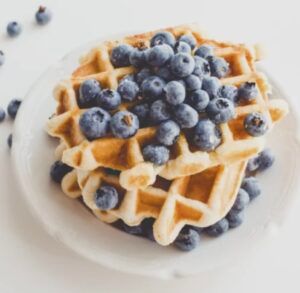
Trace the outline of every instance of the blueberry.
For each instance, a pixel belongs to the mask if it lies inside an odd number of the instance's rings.
[[[182,103],[185,99],[186,92],[185,91],[185,87],[180,82],[176,81],[170,81],[164,88],[166,99],[167,102],[172,105],[176,105]]]
[[[141,123],[146,122],[146,121],[148,118],[150,110],[150,106],[148,104],[144,103],[143,104],[139,104],[134,106],[131,110],[131,112],[135,114],[138,118]]]
[[[214,122],[218,124],[227,122],[228,121],[232,119],[235,115],[235,111],[234,104],[229,100],[222,98],[217,98],[210,101],[206,109],[206,112],[209,118]]]
[[[155,68],[155,74],[163,79],[167,81],[169,81],[173,79],[174,79],[174,77],[171,71],[169,66],[165,66],[163,67],[159,67]]]
[[[241,225],[244,219],[244,212],[242,211],[231,210],[227,215],[226,218],[228,221],[230,229],[231,228],[235,228]]]
[[[272,150],[267,148],[261,152],[256,156],[252,158],[248,161],[247,168],[247,172],[249,173],[253,173],[260,172],[264,171],[272,166],[275,160],[275,157],[272,151],[270,151]]]
[[[248,193],[250,200],[252,200],[261,194],[261,189],[258,180],[254,177],[247,177],[246,179],[245,177],[242,183],[241,188],[242,188]]]
[[[129,60],[130,64],[134,66],[135,67],[140,68],[146,65],[146,54],[147,50],[142,50],[134,48],[131,52],[129,56]]]
[[[202,58],[198,56],[194,56],[195,66],[193,73],[195,75],[202,79],[206,76],[209,76],[210,74],[210,67],[208,61],[203,58]]]
[[[79,125],[82,132],[86,137],[87,139],[92,140],[105,136],[108,133],[110,120],[111,118],[110,114],[104,110],[98,107],[94,107],[89,109],[81,115],[79,122]]]
[[[125,232],[132,235],[141,236],[144,234],[143,228],[141,224],[139,225],[134,226],[130,226],[126,224],[123,221],[122,227]]]
[[[248,101],[254,100],[257,97],[258,93],[257,87],[255,82],[245,82],[240,86],[238,90],[238,94],[239,100]]]
[[[194,109],[190,106],[186,104],[183,103],[178,105],[174,108],[174,114],[176,122],[180,125],[181,128],[191,128],[195,126],[197,124],[198,120],[198,114],[195,109]]]
[[[185,42],[180,41],[176,42],[176,43],[174,47],[174,52],[177,53],[186,53],[191,54],[191,47]]]
[[[225,218],[222,219],[214,224],[206,228],[205,228],[204,232],[208,235],[212,237],[217,237],[222,235],[223,234],[228,231],[229,227],[229,223],[227,219]]]
[[[57,161],[51,166],[50,171],[50,175],[51,179],[57,183],[61,183],[61,182],[63,178],[67,173],[71,172],[73,168],[65,164],[61,161]]]
[[[243,188],[240,188],[237,195],[236,199],[232,208],[232,210],[238,211],[242,211],[248,204],[250,200],[249,195]]]
[[[118,82],[120,83],[126,80],[133,81],[135,81],[135,75],[133,74],[128,74],[122,77],[122,79]]]
[[[142,84],[145,79],[146,79],[153,75],[152,74],[151,70],[148,68],[143,68],[143,69],[139,71],[136,75],[136,81],[139,83],[137,84]]]
[[[161,44],[163,45],[158,45],[149,49],[147,52],[146,56],[146,60],[149,65],[154,66],[161,67],[167,63],[172,57],[174,54],[173,50],[170,46],[166,44]]]
[[[6,115],[6,114],[5,110],[1,107],[0,108],[0,122],[1,122],[5,119]]]
[[[130,65],[129,56],[130,56],[132,51],[133,51],[133,47],[127,44],[121,44],[112,49],[111,55],[110,57],[112,64],[116,67],[123,67],[128,66]]]
[[[126,101],[132,101],[136,99],[138,95],[139,91],[139,87],[137,83],[133,81],[129,81],[128,79],[121,82],[120,83],[117,90],[121,96],[122,99]]]
[[[109,168],[105,168],[104,170],[106,174],[114,176],[119,176],[121,172],[118,170],[113,169]]]
[[[155,76],[150,76],[143,81],[141,87],[141,91],[144,98],[156,99],[157,98],[161,97],[163,93],[163,89],[165,85],[165,81],[159,77]]]
[[[174,243],[177,248],[184,251],[190,251],[196,248],[200,243],[200,235],[193,229],[184,227],[177,237]]]
[[[202,80],[197,76],[192,74],[184,78],[184,80],[186,87],[187,91],[193,91],[201,89],[202,85]]]
[[[206,118],[201,118],[198,122],[195,128],[194,133],[193,141],[196,147],[197,146],[200,150],[205,151],[211,151],[215,149],[221,142],[221,133],[219,128],[210,120]]]
[[[180,129],[178,125],[174,121],[170,120],[163,122],[159,125],[159,126],[156,132],[156,138],[158,142],[164,145],[169,146],[173,145],[177,140],[179,136],[180,132]]]
[[[219,78],[225,77],[229,72],[229,64],[224,58],[213,56],[209,56],[207,59],[209,63],[210,67],[211,75],[216,77]]]
[[[125,139],[131,137],[135,135],[139,128],[139,121],[138,117],[134,114],[128,111],[120,111],[113,115],[113,116],[110,123],[111,130],[114,136]]]
[[[35,15],[36,22],[40,25],[45,25],[50,22],[52,18],[52,14],[50,10],[46,7],[42,6],[41,5]]]
[[[7,33],[10,37],[14,37],[18,36],[21,32],[22,31],[22,27],[18,22],[14,21],[10,22],[9,22],[7,26]]]
[[[154,241],[155,241],[155,240],[153,232],[153,225],[155,221],[155,219],[151,218],[146,218],[148,219],[144,219],[142,223],[143,232],[144,236],[146,236],[149,240]]]
[[[13,138],[12,134],[9,134],[8,138],[7,139],[7,143],[10,149],[12,146],[12,142]]]
[[[142,152],[144,157],[145,161],[149,161],[156,165],[162,165],[166,163],[169,160],[170,152],[168,148],[162,145],[159,145],[151,144],[144,147]]]
[[[5,60],[5,56],[3,52],[3,51],[0,50],[0,66],[2,66],[4,64]]]
[[[194,49],[197,44],[196,40],[193,35],[182,35],[178,40],[179,42],[183,42],[188,44],[192,50],[193,49]]]
[[[150,108],[150,117],[153,123],[157,124],[166,120],[170,119],[171,115],[169,111],[169,107],[168,106],[165,102],[161,100],[156,100],[158,101],[153,102]]]
[[[119,196],[117,191],[114,187],[106,185],[107,186],[103,186],[97,189],[94,196],[95,203],[98,208],[102,210],[110,210],[115,208],[118,204],[119,200]]]
[[[215,77],[204,77],[203,81],[202,82],[202,89],[206,91],[211,99],[218,97],[219,90],[221,86],[219,79],[218,79]]]
[[[8,105],[7,110],[8,115],[13,119],[15,119],[16,116],[20,106],[22,102],[22,101],[17,99],[13,99],[13,101],[12,99]]]
[[[109,89],[103,89],[100,93],[98,97],[97,102],[98,105],[106,110],[113,110],[117,108],[121,103],[121,97],[119,93],[117,91]]]
[[[172,47],[174,47],[175,43],[175,37],[171,33],[166,31],[162,31],[155,34],[152,38],[150,42],[151,47],[153,47],[159,45],[166,44]]]
[[[264,135],[268,130],[268,126],[266,117],[262,114],[258,112],[254,112],[247,115],[244,120],[244,127],[247,133],[250,135],[255,137]]]
[[[176,76],[180,78],[185,77],[191,74],[193,71],[195,67],[195,62],[192,56],[186,53],[177,53],[177,54],[173,56],[170,62],[171,68],[172,73]]]
[[[95,106],[96,104],[97,97],[98,97],[101,91],[101,87],[98,81],[94,79],[89,79],[87,80],[86,80],[80,85],[79,90],[79,105],[83,107],[88,107]]]
[[[222,85],[220,88],[219,92],[219,96],[223,98],[227,99],[235,103],[237,102],[238,93],[238,89],[233,85]]]
[[[199,89],[200,90],[196,90],[190,93],[189,98],[189,102],[193,108],[199,112],[204,112],[209,102],[210,101],[209,96],[206,91]]]
[[[209,45],[202,45],[198,48],[197,49],[194,54],[197,56],[204,58],[206,58],[210,56],[213,56],[213,47]]]

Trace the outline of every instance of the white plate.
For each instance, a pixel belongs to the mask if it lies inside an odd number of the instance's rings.
[[[203,239],[200,247],[189,253],[183,253],[171,247],[161,247],[148,240],[128,235],[100,222],[78,201],[67,198],[61,191],[59,186],[51,182],[49,178],[49,169],[54,160],[54,150],[57,142],[47,136],[44,130],[44,126],[48,117],[54,112],[55,102],[52,96],[52,90],[59,80],[68,76],[77,65],[79,56],[102,40],[77,49],[46,71],[31,89],[21,107],[15,122],[12,155],[17,179],[23,190],[24,195],[35,213],[43,223],[46,230],[54,237],[85,257],[110,268],[138,274],[156,276],[162,278],[181,277],[217,268],[221,266],[238,260],[248,254],[250,248],[259,243],[268,232],[267,227],[280,225],[288,209],[288,205],[297,192],[300,172],[299,164],[300,152],[298,139],[300,134],[297,120],[292,110],[289,116],[275,128],[269,138],[269,143],[276,155],[277,159],[274,167],[259,178],[263,188],[263,195],[252,203],[247,209],[245,222],[241,227],[234,229],[217,239]],[[272,79],[273,95],[291,101]]]

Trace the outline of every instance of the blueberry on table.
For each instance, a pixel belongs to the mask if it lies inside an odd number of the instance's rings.
[[[247,172],[250,173],[255,173],[264,171],[271,167],[274,163],[275,159],[275,157],[271,149],[267,148],[258,154],[254,157],[249,160],[247,166]]]
[[[139,128],[139,121],[138,117],[134,114],[128,111],[120,111],[116,113],[115,113],[111,119],[110,123],[110,127],[112,132],[115,137],[126,139],[131,137],[135,135]]]
[[[110,58],[112,63],[115,67],[123,67],[128,66],[130,65],[130,61],[129,58],[133,50],[134,50],[133,47],[127,44],[122,44],[113,48],[111,54]]]
[[[181,41],[177,41],[174,47],[174,52],[177,53],[186,53],[191,54],[191,48],[189,44],[185,42]]]
[[[216,124],[215,124],[210,120],[206,118],[201,118],[198,122],[194,130],[193,142],[196,147],[203,151],[208,151],[206,152],[213,151],[221,142],[221,134],[220,130]]]
[[[172,105],[176,105],[181,103],[185,100],[186,92],[184,85],[178,81],[169,81],[164,88],[166,99],[167,102]]]
[[[3,52],[3,51],[0,50],[0,66],[2,66],[4,64],[5,60],[5,56]]]
[[[210,68],[209,64],[207,60],[203,58],[198,56],[194,56],[195,66],[194,71],[193,69],[193,74],[197,76],[202,79],[206,76],[209,76],[210,74]]]
[[[228,221],[230,229],[231,228],[235,228],[241,225],[244,219],[244,212],[242,211],[232,210],[227,214],[226,218]]]
[[[106,110],[113,110],[118,108],[118,107],[121,103],[121,98],[120,94],[116,91],[111,89],[103,89],[100,93],[97,98],[97,102],[98,106],[103,108]]]
[[[9,134],[9,135],[7,139],[7,143],[9,148],[13,147],[12,146],[12,142],[13,138],[12,134]]]
[[[179,125],[182,128],[191,128],[195,126],[197,124],[198,120],[198,114],[196,110],[189,105],[183,103],[176,106],[175,107],[173,111],[175,120]]]
[[[142,69],[137,73],[136,74],[135,78],[138,84],[142,84],[144,80],[153,75],[150,69],[148,68],[144,68]]]
[[[133,226],[130,226],[123,222],[122,225],[122,230],[131,235],[140,236],[144,235],[144,232],[142,224]]]
[[[22,101],[18,99],[14,99],[10,101],[7,108],[7,112],[9,116],[13,119],[15,119],[16,116],[20,106],[22,102]]]
[[[129,61],[131,65],[137,68],[140,68],[146,65],[146,54],[147,50],[143,49],[140,49],[134,48],[131,52],[129,56]]]
[[[184,78],[184,81],[186,86],[186,90],[190,92],[193,91],[201,89],[202,85],[202,79],[201,79],[197,76],[193,74],[190,75]]]
[[[232,205],[232,210],[238,211],[242,211],[248,204],[250,200],[249,194],[242,188],[240,188],[237,195],[236,199],[233,206]]]
[[[159,45],[166,44],[172,47],[174,47],[176,41],[175,38],[172,33],[165,31],[164,31],[156,33],[151,39],[150,44],[151,48],[152,47]]]
[[[221,86],[220,81],[219,79],[215,77],[211,77],[207,76],[208,77],[204,77],[202,81],[202,89],[206,91],[211,99],[217,98],[219,95],[219,91]]]
[[[186,251],[190,251],[196,248],[200,243],[200,237],[199,233],[195,230],[191,228],[184,227],[177,237],[175,241],[174,240],[174,245],[181,250]]]
[[[1,107],[0,108],[0,122],[4,121],[5,117],[6,117],[6,113],[4,109]]]
[[[134,101],[137,97],[139,93],[139,88],[138,84],[134,81],[132,81],[127,79],[122,81],[121,81],[119,85],[117,90],[121,97],[124,101]]]
[[[217,98],[212,100],[211,100],[206,108],[206,112],[209,118],[214,122],[218,124],[227,122],[228,121],[235,117],[235,110],[234,105],[230,100],[222,98]]]
[[[149,240],[154,241],[155,241],[153,230],[153,225],[155,221],[155,219],[153,218],[146,218],[148,219],[144,219],[141,225],[142,225],[143,231],[143,235],[149,239]]]
[[[212,237],[216,237],[220,236],[226,232],[228,231],[229,227],[229,223],[227,219],[225,218],[222,219],[214,224],[204,229],[204,232],[208,235]]]
[[[54,162],[50,169],[50,175],[51,179],[57,183],[61,183],[61,182],[63,178],[67,173],[71,172],[73,168],[65,164],[61,161],[58,161]]]
[[[189,45],[191,49],[194,49],[197,44],[195,37],[192,35],[183,35],[181,36],[180,36],[178,40],[179,42],[183,42]]]
[[[172,57],[174,55],[174,51],[173,50],[170,46],[166,44],[161,44],[163,45],[158,45],[147,50],[146,56],[146,60],[149,65],[152,66],[161,67],[167,63]]]
[[[12,37],[16,37],[16,36],[20,35],[21,31],[22,31],[22,27],[18,22],[14,21],[10,22],[9,22],[7,26],[7,32],[8,36]]]
[[[209,57],[214,55],[213,48],[212,46],[208,45],[201,45],[201,46],[197,48],[194,54],[197,56],[202,57],[200,58],[205,58],[205,59]]]
[[[80,116],[79,123],[80,129],[84,135],[85,135],[88,140],[93,140],[104,136],[108,133],[110,120],[111,118],[110,114],[101,108],[97,107],[94,107],[89,109]]]
[[[233,85],[222,85],[219,90],[219,96],[222,98],[227,99],[234,103],[236,103],[238,98],[238,88]]]
[[[244,127],[247,133],[250,135],[255,137],[264,135],[268,130],[268,125],[266,117],[261,113],[257,112],[255,112],[247,115],[244,120]]]
[[[112,186],[106,185],[97,189],[94,196],[95,196],[94,200],[97,207],[102,210],[110,210],[114,208],[118,205],[119,200],[119,196],[117,190]]]
[[[206,91],[200,89],[198,90],[192,91],[188,97],[188,100],[190,104],[196,111],[200,112],[204,112],[206,108],[210,101],[209,96]]]
[[[160,98],[162,96],[164,87],[165,85],[165,81],[161,78],[157,76],[151,76],[147,78],[142,82],[141,89],[142,96],[145,98],[154,99]]]
[[[35,15],[36,22],[40,25],[45,25],[51,21],[52,17],[52,12],[46,7],[42,6],[41,5]]]
[[[144,104],[139,104],[134,106],[131,110],[131,112],[135,114],[138,118],[141,124],[145,124],[145,123],[149,117],[150,107],[147,103],[142,103]]]
[[[207,56],[208,63],[209,61],[211,75],[216,77],[218,78],[222,78],[229,74],[229,64],[224,58],[213,56],[209,56],[208,58]]]
[[[149,161],[156,165],[161,165],[165,164],[169,160],[170,152],[168,148],[162,145],[159,145],[152,144],[145,146],[142,151],[143,155],[145,161]]]
[[[251,101],[255,99],[256,98],[258,94],[258,90],[255,82],[246,82],[242,84],[241,84],[238,90],[238,96],[239,100],[244,101]]]
[[[246,179],[245,177],[242,183],[241,188],[245,190],[248,194],[251,201],[252,200],[261,194],[261,188],[258,180],[254,177],[247,177]]]
[[[156,138],[158,142],[164,145],[169,146],[173,145],[177,140],[179,136],[180,132],[180,128],[178,125],[178,124],[171,120],[167,120],[169,121],[162,122],[157,129],[156,134]]]
[[[185,77],[189,75],[194,71],[195,67],[195,62],[193,56],[189,55],[191,54],[183,53],[176,53],[172,58],[170,62],[171,70],[174,75],[180,78]]]
[[[165,121],[171,118],[171,115],[169,111],[169,107],[166,102],[165,102],[162,100],[157,100],[151,104],[150,111],[150,115],[151,121],[155,124]]]
[[[89,107],[94,106],[96,105],[98,96],[100,95],[101,89],[100,83],[97,80],[93,79],[89,79],[87,80],[86,80],[80,85],[79,90],[79,105],[82,107]]]

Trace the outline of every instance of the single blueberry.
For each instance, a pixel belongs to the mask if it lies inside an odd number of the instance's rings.
[[[131,65],[137,68],[140,68],[145,66],[146,64],[146,54],[147,50],[142,50],[135,48],[131,51],[131,52],[129,56],[129,61]]]
[[[143,104],[139,104],[134,106],[131,110],[131,112],[135,114],[138,118],[141,124],[145,123],[148,119],[150,110],[150,106],[148,104],[144,103]]]
[[[177,237],[174,243],[177,248],[184,251],[190,251],[196,248],[200,243],[200,235],[193,229],[184,227]]]
[[[217,98],[218,96],[219,90],[221,86],[219,79],[215,77],[204,77],[203,81],[202,82],[202,89],[206,91],[211,99]]]
[[[145,80],[151,76],[153,75],[150,69],[148,68],[144,68],[140,70],[136,75],[136,82],[137,80],[138,84],[142,84],[144,80]]]
[[[155,34],[152,38],[150,42],[150,46],[153,47],[159,45],[166,44],[172,47],[174,47],[175,43],[175,38],[172,33],[166,31],[162,31]]]
[[[137,83],[133,81],[131,81],[127,79],[121,82],[120,83],[117,90],[121,96],[122,99],[126,101],[132,101],[136,99],[139,93],[139,87]]]
[[[156,138],[158,142],[164,145],[169,146],[173,145],[177,140],[179,136],[180,132],[180,127],[174,121],[170,120],[167,121],[163,122],[162,122],[157,129],[156,134]]]
[[[6,115],[6,114],[5,110],[1,107],[0,108],[0,122],[1,122],[5,119]]]
[[[98,208],[102,210],[110,210],[115,208],[118,204],[119,200],[119,196],[117,190],[112,186],[106,185],[97,189],[94,196],[95,203]]]
[[[16,116],[20,106],[22,102],[21,100],[17,99],[13,99],[13,101],[12,99],[8,105],[7,110],[8,115],[13,119],[15,119]]]
[[[179,41],[177,41],[174,47],[174,52],[177,53],[186,53],[191,54],[191,49],[190,45],[185,42]]]
[[[156,124],[157,124],[166,120],[170,119],[171,115],[169,111],[169,108],[167,104],[162,100],[157,100],[151,104],[150,111],[150,117],[152,122]]]
[[[152,66],[161,67],[165,65],[172,57],[174,54],[173,50],[170,46],[166,44],[161,44],[163,45],[158,45],[149,49],[147,52],[146,56],[146,60],[148,64]]]
[[[104,136],[108,133],[110,120],[111,118],[110,114],[104,110],[98,107],[94,107],[87,110],[87,111],[82,114],[79,120],[79,125],[82,132],[86,137],[89,140],[93,140]]]
[[[174,116],[176,121],[180,126],[182,128],[191,128],[195,126],[197,124],[198,120],[198,115],[197,111],[190,106],[186,104],[183,103],[176,106],[175,105],[174,112]]]
[[[131,137],[135,135],[139,128],[139,121],[138,117],[134,114],[128,111],[120,111],[113,115],[113,116],[110,123],[111,130],[114,136],[125,139]]]
[[[117,108],[121,103],[121,97],[119,93],[117,91],[109,89],[103,89],[100,93],[98,97],[97,102],[98,105],[106,110],[113,110]]]
[[[100,83],[97,80],[93,79],[90,79],[86,80],[80,85],[79,90],[79,105],[82,107],[91,107],[96,105],[97,97],[100,95],[101,89]]]
[[[184,80],[186,87],[187,91],[193,91],[201,89],[202,85],[202,80],[197,76],[193,74],[190,75],[184,78]]]
[[[120,83],[126,80],[133,81],[135,81],[135,75],[133,74],[128,74],[122,77],[122,79],[118,82]]]
[[[12,146],[13,137],[12,134],[9,134],[8,138],[7,139],[7,143],[9,148],[13,147]]]
[[[185,99],[186,94],[185,87],[180,82],[176,81],[169,81],[164,88],[166,99],[167,102],[172,105],[176,105],[182,103]]]
[[[222,98],[217,98],[212,100],[211,100],[206,108],[206,112],[209,118],[214,122],[218,124],[227,122],[228,121],[232,119],[235,115],[235,110],[234,105],[230,100]]]
[[[197,42],[194,36],[192,35],[183,35],[181,36],[180,36],[178,40],[179,42],[183,42],[187,43],[190,47],[192,49],[194,49],[197,44]]]
[[[171,70],[174,75],[180,78],[185,77],[189,75],[194,71],[195,67],[195,63],[194,58],[190,55],[186,53],[176,53],[172,58],[170,62]]]
[[[235,103],[237,102],[238,93],[238,89],[233,85],[222,85],[219,90],[219,96],[223,98],[227,99]]]
[[[261,188],[258,181],[255,177],[247,177],[246,179],[245,177],[242,183],[241,188],[245,190],[248,194],[251,201],[252,200],[261,194]]]
[[[229,227],[229,223],[227,219],[225,218],[222,219],[214,224],[204,229],[204,232],[208,235],[212,237],[216,237],[220,236],[226,232],[228,231]]]
[[[9,22],[7,26],[7,34],[11,37],[15,37],[19,35],[20,35],[21,31],[22,31],[22,27],[18,22],[14,21],[10,22]]]
[[[209,96],[206,91],[200,89],[192,92],[190,94],[188,98],[189,102],[194,109],[199,112],[204,112],[209,102],[210,101]]]
[[[165,81],[159,77],[155,76],[150,76],[143,81],[141,87],[141,91],[144,98],[156,99],[162,96],[163,92],[163,89],[165,85]]]
[[[244,219],[244,212],[242,211],[231,210],[227,215],[226,218],[228,221],[230,229],[231,228],[235,228],[241,225]]]
[[[232,205],[232,210],[238,211],[242,211],[248,204],[250,200],[249,194],[242,188],[240,188],[237,195],[236,199],[233,206]]]
[[[197,146],[200,150],[205,151],[209,151],[207,152],[214,150],[221,142],[221,134],[220,130],[217,125],[216,125],[210,120],[206,118],[201,118],[198,122],[194,130],[194,134],[193,141],[196,147]]]
[[[194,56],[195,66],[193,73],[195,75],[202,79],[206,76],[209,76],[210,74],[210,67],[208,61],[203,58],[202,58],[198,56]]]
[[[61,161],[58,161],[54,162],[50,169],[50,175],[51,179],[57,183],[61,183],[61,182],[63,178],[67,173],[71,172],[73,168],[65,164]]]
[[[129,56],[130,56],[132,51],[133,51],[133,47],[127,44],[122,44],[113,48],[111,54],[110,58],[112,63],[115,67],[123,67],[128,66],[130,65]]]
[[[5,56],[3,52],[3,51],[0,50],[0,66],[2,66],[4,64],[5,60]]]
[[[214,52],[213,51],[213,47],[209,45],[200,45],[202,46],[198,47],[194,54],[197,56],[202,57],[200,58],[204,58],[206,59],[208,57],[213,56]]]
[[[165,80],[165,81],[169,81],[174,79],[174,77],[171,71],[169,66],[165,66],[163,67],[156,67],[154,70],[155,74]]]
[[[257,112],[255,112],[247,115],[244,120],[244,127],[247,133],[250,135],[255,137],[264,135],[268,130],[268,125],[266,117],[261,113]]]
[[[226,76],[229,72],[229,63],[223,58],[214,56],[210,56],[207,58],[208,62],[209,62],[211,75],[216,77],[218,78],[222,78]]]
[[[247,172],[250,173],[255,173],[264,171],[272,166],[275,160],[275,157],[271,149],[267,148],[258,154],[254,157],[249,160],[247,166]]]
[[[246,82],[242,84],[241,84],[238,90],[238,96],[239,100],[246,101],[251,101],[255,99],[257,97],[258,93],[257,87],[255,82]]]
[[[122,227],[123,230],[127,233],[131,235],[140,236],[142,236],[144,233],[142,225],[130,226],[123,222]]]
[[[169,160],[170,154],[170,152],[168,148],[162,145],[148,144],[150,145],[145,146],[142,151],[143,155],[145,161],[149,161],[156,165],[161,165],[165,164]]]
[[[46,7],[42,6],[41,5],[35,15],[35,17],[37,24],[41,25],[45,25],[51,21],[52,17],[52,12]]]

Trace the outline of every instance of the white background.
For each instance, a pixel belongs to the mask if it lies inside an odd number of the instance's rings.
[[[6,63],[0,70],[0,104],[5,107],[10,99],[24,96],[31,85],[47,67],[74,48],[88,41],[113,33],[128,31],[142,31],[196,21],[212,36],[227,40],[252,43],[259,42],[264,44],[268,53],[268,58],[264,63],[294,99],[299,99],[299,88],[300,66],[299,56],[300,48],[300,22],[298,1],[264,1],[260,0],[236,1],[187,0],[183,1],[149,1],[99,1],[75,1],[57,0],[42,2],[53,10],[54,18],[50,25],[43,27],[34,26],[34,13],[40,3],[32,0],[0,0],[0,49],[6,53]],[[241,266],[217,274],[211,273],[180,280],[162,281],[120,273],[103,268],[80,257],[53,239],[44,232],[37,219],[33,218],[17,187],[10,165],[10,156],[5,139],[12,128],[12,122],[8,118],[0,127],[0,292],[74,292],[201,292],[274,292],[299,292],[300,254],[299,250],[300,244],[299,228],[300,218],[300,201],[296,202],[285,224],[280,230],[251,260],[241,261]],[[4,35],[7,22],[12,20],[20,21],[23,25],[23,34],[16,39],[9,39]]]

